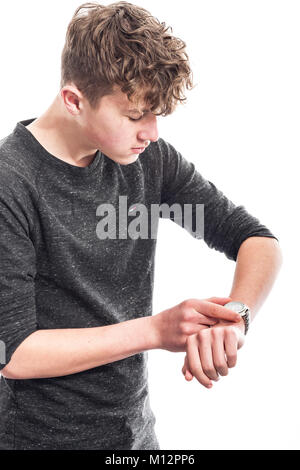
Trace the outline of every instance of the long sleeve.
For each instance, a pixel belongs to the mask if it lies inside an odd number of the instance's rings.
[[[21,342],[29,335],[37,329],[36,318],[34,283],[35,269],[35,251],[29,233],[30,229],[26,212],[26,196],[17,190],[20,186],[17,181],[13,182],[11,177],[8,185],[7,178],[4,171],[0,167],[0,288],[0,336],[2,351],[1,363],[5,359],[4,363],[0,364],[2,370],[10,360],[12,355]]]
[[[266,226],[261,224],[257,218],[248,213],[244,206],[235,204],[222,193],[212,182],[205,179],[196,169],[194,164],[186,160],[173,146],[160,138],[158,144],[161,153],[163,164],[163,174],[161,194],[161,204],[165,203],[169,205],[176,204],[180,205],[184,214],[184,204],[192,204],[192,224],[182,225],[195,238],[203,238],[208,247],[224,253],[228,259],[236,261],[239,248],[244,240],[254,236],[269,237],[277,239]],[[203,224],[197,229],[196,217],[197,211],[196,204],[204,206]],[[170,216],[172,221],[180,224],[181,220]],[[197,215],[201,214],[201,209]]]

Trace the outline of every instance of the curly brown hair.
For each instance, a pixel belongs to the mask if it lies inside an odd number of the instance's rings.
[[[173,112],[178,102],[185,102],[184,89],[193,89],[192,76],[188,55],[185,50],[186,45],[184,41],[174,36],[167,31],[173,29],[151,15],[146,9],[124,1],[120,1],[106,6],[101,5],[95,2],[82,4],[76,10],[67,30],[66,39],[61,58],[61,88],[69,83],[73,83],[88,101],[92,109],[96,109],[101,98],[114,92],[115,86],[119,86],[122,92],[126,94],[130,101],[137,103],[141,100],[149,106],[150,111],[156,114],[165,116]]]

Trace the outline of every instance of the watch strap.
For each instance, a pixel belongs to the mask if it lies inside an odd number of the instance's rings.
[[[250,311],[248,307],[247,310],[245,312],[242,316],[245,326],[245,330],[244,334],[246,335],[249,329],[250,323]]]

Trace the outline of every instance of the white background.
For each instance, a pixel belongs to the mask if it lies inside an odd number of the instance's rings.
[[[300,70],[299,66],[300,24],[299,2],[287,0],[216,1],[140,0],[135,3],[146,8],[155,16],[173,27],[173,35],[181,37],[186,43],[194,75],[195,89],[187,93],[188,103],[178,108],[174,115],[160,119],[160,135],[174,146],[235,203],[243,205],[279,238],[284,257],[284,264],[273,289],[252,325],[245,346],[238,352],[238,365],[208,391],[195,380],[186,383],[181,371],[185,354],[156,350],[148,352],[149,365],[150,402],[156,417],[156,432],[162,449],[299,449],[299,319],[298,283],[299,247],[298,197],[299,178]],[[60,56],[68,23],[80,1],[68,0],[60,1],[17,0],[13,2],[1,1],[0,30],[1,95],[0,138],[8,135],[19,121],[39,116],[46,110],[59,90],[60,70]],[[229,296],[235,265],[225,255],[208,248],[203,241],[193,239],[187,232],[170,221],[164,220],[160,222],[155,271],[154,314],[188,299]],[[102,0],[102,4],[112,3]]]

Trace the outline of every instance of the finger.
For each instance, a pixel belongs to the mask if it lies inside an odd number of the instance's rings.
[[[228,375],[228,366],[227,361],[225,356],[224,335],[224,328],[216,328],[210,330],[211,334],[212,348],[213,361],[216,371],[222,376]]]
[[[188,336],[194,335],[196,334],[203,329],[206,329],[210,327],[210,325],[198,324],[192,323],[190,322],[185,324],[184,334]],[[212,326],[214,326],[213,324]]]
[[[193,309],[195,313],[195,317],[198,324],[209,325],[215,325],[217,322],[218,321],[210,317],[206,316],[201,313],[200,313]]]
[[[190,370],[190,367],[188,361],[187,354],[185,357],[186,370],[185,375],[186,380],[191,380],[193,379],[193,375]]]
[[[184,376],[186,372],[186,355],[185,357],[184,364],[182,368],[182,372]]]
[[[220,297],[212,297],[204,300],[215,303],[222,305],[223,305],[233,300],[232,299],[231,297],[224,297],[226,298]]]
[[[183,368],[182,366],[182,371],[183,375],[185,375],[187,370],[187,356],[185,356],[184,363]]]
[[[241,318],[239,314],[221,305],[211,302],[205,300],[193,299],[193,308],[200,313],[206,316],[215,318],[222,319],[229,321],[236,321],[240,322]]]
[[[185,358],[184,365],[182,369],[183,375],[185,375],[185,379],[189,381],[193,379],[193,375],[191,373],[189,369],[189,365],[188,363],[187,356],[185,356]]]
[[[203,313],[198,313],[195,309],[195,313],[196,313],[198,317],[198,321],[200,324],[201,325],[214,325],[218,322],[214,318],[208,317],[207,316],[202,314]]]
[[[213,380],[218,381],[219,377],[217,372],[214,366],[213,360],[211,340],[211,334],[209,330],[206,334],[201,334],[200,340],[198,341],[198,345],[200,356],[202,368],[206,376]]]
[[[234,331],[229,328],[225,330],[224,342],[225,350],[228,367],[231,368],[235,366],[237,361],[237,360],[238,338]]]
[[[191,373],[201,384],[208,388],[212,388],[212,383],[208,377],[204,373],[201,365],[198,347],[198,342],[197,335],[189,337],[187,341],[187,359]]]

